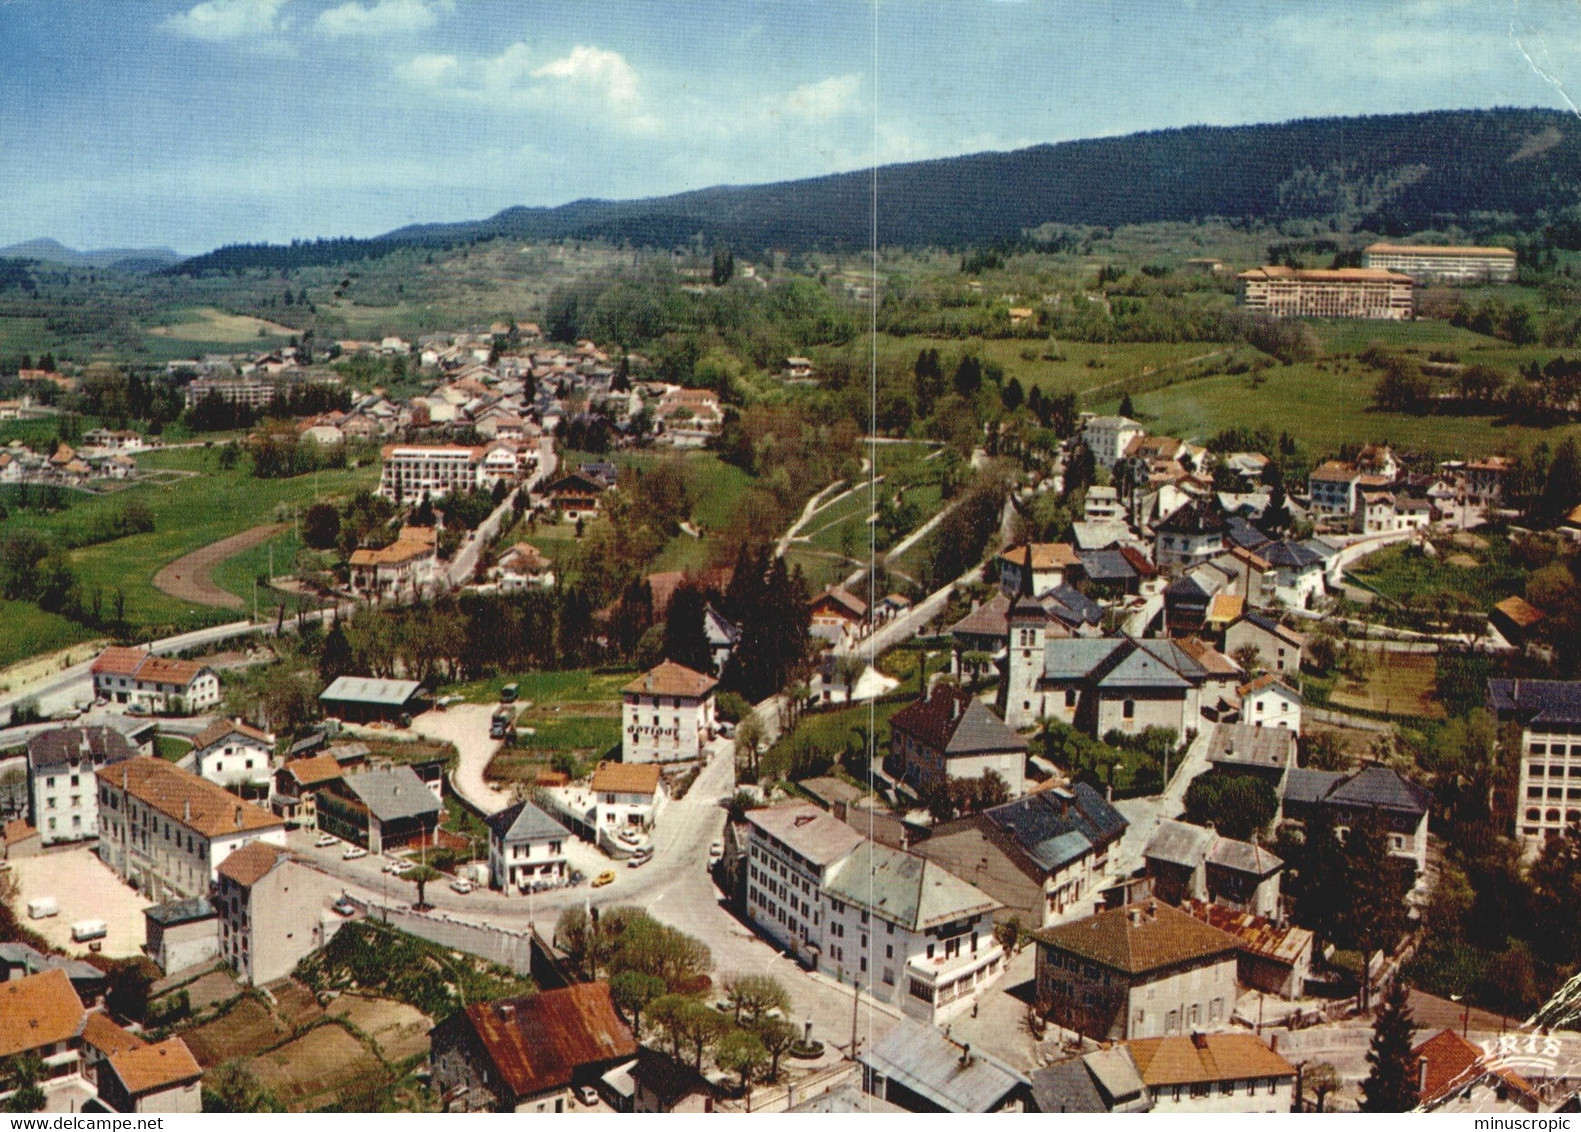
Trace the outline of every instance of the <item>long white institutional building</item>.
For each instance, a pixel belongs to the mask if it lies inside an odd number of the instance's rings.
[[[1238,275],[1240,304],[1246,309],[1277,317],[1329,317],[1404,320],[1413,316],[1413,281],[1408,275],[1377,268],[1303,269],[1274,265],[1249,270]]]
[[[1408,245],[1376,243],[1364,249],[1363,267],[1400,272],[1419,282],[1472,283],[1484,282],[1501,283],[1515,282],[1517,274],[1517,255],[1508,248],[1484,246]]]

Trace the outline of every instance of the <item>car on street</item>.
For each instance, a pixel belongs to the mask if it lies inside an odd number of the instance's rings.
[[[714,840],[709,847],[709,857],[711,863],[722,859],[723,853],[723,845],[722,840]]]
[[[735,725],[727,721],[721,721],[717,726],[717,730],[720,736],[727,738],[733,737],[735,730]]]
[[[356,910],[355,906],[348,897],[343,896],[332,904],[332,910],[343,917],[349,917],[355,914]]]
[[[583,1085],[578,1091],[578,1095],[583,1104],[591,1107],[597,1105],[599,1101],[598,1093],[591,1085]]]
[[[613,883],[615,876],[614,871],[606,869],[599,873],[592,882],[592,887],[597,888]]]
[[[647,864],[652,858],[652,852],[650,850],[646,852],[639,852],[629,859],[627,867],[631,869],[639,868]]]
[[[368,855],[368,851],[364,848],[354,845],[348,847],[342,855],[343,860],[351,860],[363,858]]]
[[[641,834],[638,830],[628,827],[620,829],[617,833],[617,838],[621,841],[631,845],[635,845],[639,843],[641,839]]]
[[[473,891],[475,886],[472,881],[462,878],[457,878],[448,886],[456,893],[465,895]]]
[[[319,848],[325,848],[335,845],[339,839],[331,834],[326,833],[320,835],[315,841],[315,846]]]
[[[417,867],[417,863],[407,860],[402,860],[394,863],[390,871],[392,875],[397,877],[402,876],[412,871]]]

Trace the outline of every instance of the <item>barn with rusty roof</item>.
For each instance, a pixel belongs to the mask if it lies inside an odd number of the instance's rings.
[[[434,1085],[449,1112],[563,1112],[572,1110],[574,1088],[596,1084],[603,1073],[637,1055],[637,1039],[615,1010],[607,983],[590,983],[543,992],[531,996],[470,1005],[436,1025],[430,1033]]]

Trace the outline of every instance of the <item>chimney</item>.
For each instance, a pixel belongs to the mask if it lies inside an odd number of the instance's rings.
[[[1127,916],[1129,923],[1133,926],[1140,925],[1142,918],[1142,908],[1138,905],[1133,905],[1127,908]]]
[[[240,830],[244,825],[244,814],[243,807],[239,805],[235,807],[235,827]]]
[[[1194,1047],[1199,1050],[1203,1050],[1207,1048],[1207,1039],[1206,1035],[1200,1032],[1193,1032],[1191,1036],[1191,1040]]]
[[[190,799],[184,800],[184,822],[190,825],[191,821],[191,804]]]
[[[1418,1099],[1425,1092],[1428,1072],[1428,1060],[1424,1057],[1419,1059],[1418,1063],[1417,1083]]]

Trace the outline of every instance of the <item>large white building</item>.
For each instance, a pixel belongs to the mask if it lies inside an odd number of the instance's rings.
[[[237,790],[245,786],[268,786],[271,781],[275,736],[237,720],[222,719],[211,725],[193,739],[193,755],[197,771],[203,778],[232,790]]]
[[[222,862],[234,852],[258,840],[284,847],[287,833],[282,819],[227,792],[221,787],[161,759],[140,757],[97,770],[99,855],[116,873],[157,902],[207,894]]]
[[[99,768],[135,758],[138,750],[119,732],[104,727],[66,727],[37,734],[27,744],[30,820],[39,832],[42,846],[96,837],[98,833],[98,812],[94,774]]]
[[[1488,704],[1501,721],[1515,721],[1521,728],[1520,765],[1516,796],[1515,833],[1523,840],[1526,851],[1534,855],[1549,836],[1560,836],[1581,822],[1581,681],[1568,681],[1496,679],[1488,682]]]
[[[692,760],[703,756],[703,744],[713,738],[716,724],[714,691],[718,680],[667,659],[622,689],[622,761],[626,763],[650,763]]]
[[[1304,269],[1276,265],[1256,268],[1239,274],[1239,303],[1247,310],[1276,317],[1335,317],[1392,320],[1410,319],[1413,314],[1413,286],[1410,276],[1378,268]]]
[[[992,916],[999,902],[924,858],[863,838],[851,827],[810,803],[750,811],[746,907],[750,920],[775,943],[791,950],[805,966],[851,984],[923,1021],[942,1023],[968,1009],[983,987],[1004,973],[1006,958],[992,931]]]
[[[1517,278],[1517,254],[1512,250],[1500,247],[1479,246],[1406,245],[1379,242],[1368,246],[1363,253],[1363,268],[1383,269],[1408,275],[1418,282],[1467,283],[1511,283]]]
[[[568,867],[564,846],[572,834],[531,801],[522,801],[485,819],[489,829],[489,858],[490,886],[508,895],[564,885],[567,879]]]
[[[1082,439],[1093,454],[1095,463],[1104,467],[1112,467],[1122,459],[1133,440],[1146,434],[1146,428],[1138,422],[1122,416],[1096,416],[1088,419],[1083,426]]]
[[[383,464],[378,494],[394,502],[419,500],[425,495],[435,501],[453,492],[466,492],[491,487],[497,482],[511,482],[525,472],[517,446],[508,441],[497,441],[486,446],[446,445],[388,445],[383,448]]]
[[[134,705],[148,712],[179,714],[198,713],[220,703],[220,680],[214,670],[195,662],[158,656],[138,647],[110,646],[103,651],[90,668],[96,696],[113,703]]]

